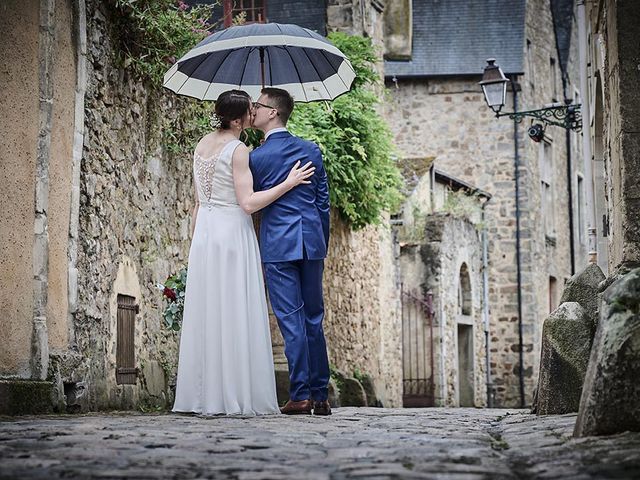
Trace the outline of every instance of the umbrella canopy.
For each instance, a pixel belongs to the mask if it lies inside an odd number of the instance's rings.
[[[234,26],[211,35],[197,45],[174,64],[164,77],[163,86],[178,94],[190,96],[203,100],[216,100],[222,92],[232,89],[245,90],[254,100],[258,98],[263,85],[286,89],[297,102],[309,102],[319,100],[331,100],[348,91],[355,77],[355,73],[349,61],[341,51],[319,34],[296,25],[270,23]]]

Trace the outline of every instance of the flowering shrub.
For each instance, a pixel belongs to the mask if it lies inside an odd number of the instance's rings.
[[[169,276],[165,282],[157,285],[158,289],[162,291],[162,294],[166,302],[166,306],[163,312],[163,317],[167,328],[176,331],[180,330],[183,316],[187,271],[186,267],[178,272]]]

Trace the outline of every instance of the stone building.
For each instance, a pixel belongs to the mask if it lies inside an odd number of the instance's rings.
[[[486,383],[488,326],[485,296],[488,292],[487,278],[483,275],[486,258],[486,233],[483,222],[484,206],[492,196],[431,166],[426,174],[420,176],[419,163],[409,160],[402,166],[409,191],[403,212],[397,217],[402,287],[404,406],[486,406],[488,402]]]
[[[637,2],[626,0],[578,0],[576,8],[578,15],[584,15],[584,36],[580,39],[584,50],[585,107],[589,122],[585,121],[586,149],[592,163],[594,194],[593,204],[594,220],[598,238],[597,251],[599,264],[604,272],[616,273],[636,267],[640,262],[640,217],[637,213],[640,195],[638,188],[640,101],[637,90],[639,54],[637,39],[640,10]]]
[[[640,166],[640,97],[637,90],[640,49],[637,38],[640,15],[640,3],[627,0],[605,0],[579,1],[575,4],[580,28],[581,77],[585,100],[584,117],[589,119],[585,126],[586,134],[584,139],[585,163],[592,169],[593,193],[589,199],[590,226],[596,227],[598,264],[608,267],[610,276],[599,285],[597,312],[599,319],[582,388],[579,410],[574,432],[575,436],[608,435],[619,432],[640,430],[640,392],[637,379],[640,357],[637,347],[640,340],[640,319],[637,312],[640,298],[640,217],[637,212],[640,204],[639,174]]]
[[[6,336],[0,347],[0,412],[148,407],[168,406],[172,401],[171,386],[175,373],[179,335],[163,328],[161,316],[163,302],[155,286],[186,263],[189,245],[189,214],[192,204],[191,159],[170,155],[167,138],[166,123],[189,106],[189,101],[143,83],[116,60],[115,12],[108,3],[91,0],[32,0],[28,2],[7,1],[0,4],[1,50],[5,66],[0,74],[5,93],[1,98],[2,189],[10,203],[0,216],[1,262],[0,324]],[[354,231],[333,212],[329,253],[325,269],[326,328],[331,365],[351,376],[356,372],[371,376],[377,398],[386,406],[401,405],[402,387],[399,298],[390,224]],[[364,11],[367,21],[360,20],[355,30],[381,28],[380,12],[369,5],[362,11],[356,2],[329,2],[328,11],[340,10],[342,17],[354,19]],[[275,328],[276,364],[282,366],[278,340]]]
[[[509,89],[506,111],[537,109],[566,99],[580,104],[576,30],[574,17],[562,18],[557,5],[567,3],[542,0],[501,1],[457,0],[441,2],[427,0],[420,2],[397,2],[385,20],[387,48],[385,75],[389,92],[386,115],[395,133],[395,139],[404,163],[422,164],[426,162],[493,195],[484,208],[488,241],[489,372],[486,379],[490,393],[489,404],[496,406],[530,405],[536,382],[542,321],[557,304],[564,282],[586,259],[586,231],[584,205],[585,183],[579,134],[548,126],[540,143],[532,142],[525,133],[532,122],[525,120],[521,125],[506,119],[496,119],[486,104],[478,84],[487,58],[494,57],[516,87]],[[421,207],[428,212],[428,204]]]

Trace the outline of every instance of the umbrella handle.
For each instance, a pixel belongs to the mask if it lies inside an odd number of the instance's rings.
[[[263,89],[265,86],[265,81],[264,76],[265,78],[264,65],[264,47],[260,47],[259,50],[260,59],[261,71],[261,85]]]

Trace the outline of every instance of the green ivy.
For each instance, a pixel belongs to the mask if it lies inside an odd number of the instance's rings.
[[[379,87],[380,77],[373,67],[377,59],[370,39],[341,33],[331,33],[329,38],[350,60],[357,75],[350,92],[339,97],[331,103],[297,104],[288,126],[290,131],[296,135],[316,142],[322,150],[329,181],[331,203],[350,224],[355,229],[380,222],[382,212],[395,209],[401,201],[401,176],[394,160],[395,154],[390,129],[377,110],[381,101],[373,89]]]
[[[156,85],[161,85],[164,74],[179,58],[208,35],[213,26],[208,23],[214,5],[201,5],[190,7],[180,0],[108,0],[113,3],[119,15],[115,20],[119,27],[119,31],[124,57],[124,66],[130,66],[140,75],[148,78]]]

